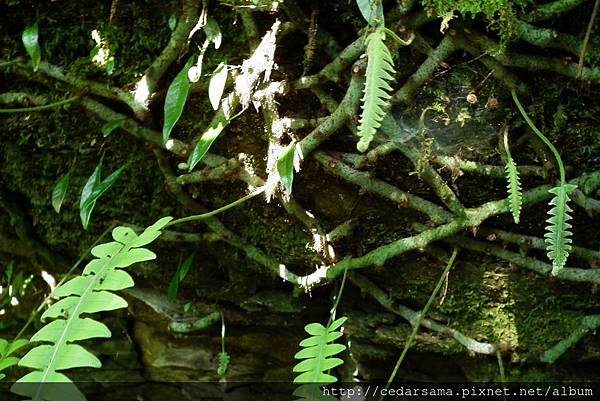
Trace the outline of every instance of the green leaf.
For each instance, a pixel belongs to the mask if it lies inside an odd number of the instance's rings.
[[[155,257],[154,253],[144,248],[136,247],[136,244],[145,243],[150,238],[155,239],[160,235],[160,231],[173,218],[169,217],[159,220],[138,236],[131,229],[124,227],[116,227],[111,234],[115,241],[99,245],[92,249],[92,255],[96,257],[87,264],[82,274],[58,286],[52,295],[61,299],[50,306],[41,319],[54,319],[33,335],[31,341],[42,343],[29,351],[19,362],[19,366],[35,370],[19,379],[11,388],[12,392],[25,396],[34,401],[85,401],[85,398],[68,377],[58,371],[81,367],[101,367],[100,359],[75,342],[95,338],[107,338],[111,336],[109,329],[102,323],[84,315],[127,307],[127,301],[110,291],[117,291],[132,286],[133,282],[128,274],[120,268]],[[0,347],[6,349],[5,342],[0,342]],[[13,348],[24,344],[15,342]],[[144,241],[138,241],[142,236]]]
[[[379,27],[366,38],[367,51],[367,61],[366,78],[364,90],[364,95],[362,99],[362,109],[363,109],[359,123],[358,132],[360,139],[357,145],[357,148],[361,153],[367,150],[387,111],[389,100],[391,97],[389,93],[392,89],[388,82],[393,81],[394,68],[391,54],[384,42],[385,38],[385,30]]]
[[[106,64],[105,69],[108,76],[112,75],[114,71],[115,65],[115,60],[113,56],[110,56],[107,61]]]
[[[37,22],[25,28],[22,34],[22,41],[26,50],[32,61],[34,73],[38,69],[41,61],[41,50],[39,45],[38,26]]]
[[[7,351],[9,346],[9,342],[7,340],[0,338],[0,357],[8,356]]]
[[[552,276],[558,275],[565,265],[571,249],[572,238],[568,238],[573,234],[569,230],[573,227],[567,222],[573,218],[568,214],[573,211],[568,204],[570,193],[575,190],[578,186],[566,183],[566,172],[560,154],[556,148],[535,125],[520,102],[514,89],[511,93],[514,101],[524,119],[537,136],[546,144],[555,157],[559,168],[560,178],[560,185],[548,191],[554,195],[549,204],[552,206],[548,213],[551,217],[546,220],[549,224],[546,228],[545,239],[547,255],[552,262]]]
[[[333,341],[341,336],[341,332],[337,331],[347,319],[343,317],[333,322],[327,327],[317,323],[312,323],[305,326],[305,331],[312,336],[303,340],[300,344],[301,350],[295,356],[296,359],[304,359],[294,366],[293,372],[301,373],[294,379],[294,383],[316,383],[327,384],[335,382],[337,379],[333,376],[325,372],[333,368],[342,364],[343,360],[333,357],[346,349],[345,345],[332,343]]]
[[[291,195],[294,175],[294,160],[296,144],[293,142],[288,145],[288,146],[284,152],[280,156],[277,163],[277,167],[280,178],[283,185],[287,194]]]
[[[195,257],[195,253],[194,253],[187,258],[186,258],[182,264],[178,268],[176,272],[172,278],[170,284],[168,288],[168,299],[172,302],[174,302],[176,298],[181,284],[185,279],[189,273],[190,270],[193,265]]]
[[[15,357],[9,357],[1,359],[0,360],[0,371],[7,369],[18,364],[19,362],[19,358]]]
[[[80,216],[83,228],[87,229],[91,216],[91,214],[99,197],[113,185],[123,172],[126,166],[123,166],[111,174],[103,181],[101,181],[101,177],[102,159],[98,164],[82,190],[80,202]]]
[[[177,17],[174,13],[172,14],[171,14],[168,20],[168,26],[171,31],[174,31],[177,25]]]
[[[115,130],[121,127],[126,120],[126,118],[119,118],[107,122],[101,127],[101,131],[103,135],[103,137],[107,137]]]
[[[550,193],[555,195],[548,204],[552,206],[548,213],[551,216],[545,221],[550,224],[546,228],[547,232],[544,234],[546,245],[548,258],[552,261],[552,275],[555,276],[563,269],[569,256],[572,247],[571,230],[572,226],[568,221],[572,219],[569,213],[573,211],[568,204],[570,193],[574,191],[578,186],[566,183],[549,190]]]
[[[520,214],[522,206],[522,196],[520,179],[517,167],[511,155],[508,143],[508,135],[505,130],[504,137],[504,144],[506,155],[506,164],[505,168],[507,180],[508,182],[507,187],[509,195],[509,206],[515,223],[518,224],[520,220]]]
[[[232,120],[226,119],[223,115],[222,119],[218,120],[207,129],[202,135],[198,143],[191,154],[188,163],[189,167],[189,171],[192,171],[197,164],[201,161],[210,148],[212,144],[223,130],[229,123]]]
[[[179,72],[171,83],[168,89],[165,100],[164,109],[163,140],[165,144],[168,140],[172,130],[181,116],[183,112],[188,96],[190,86],[190,82],[188,78],[188,71],[193,63],[193,56],[188,59],[188,60],[183,69]]]
[[[56,213],[60,213],[60,208],[66,197],[69,188],[71,175],[73,170],[69,170],[66,174],[57,181],[53,189],[52,196],[52,205]]]
[[[20,359],[17,357],[11,357],[11,355],[27,345],[30,341],[23,339],[18,339],[11,343],[4,339],[0,339],[0,372],[7,369],[12,367],[18,364]],[[7,376],[0,373],[0,381]]]
[[[384,15],[383,8],[381,0],[356,0],[357,5],[361,13],[368,24],[372,26],[383,25],[384,23]]]
[[[218,358],[219,363],[218,365],[217,374],[220,376],[225,376],[228,370],[228,369],[230,362],[230,357],[228,353],[226,352],[220,352]]]
[[[205,25],[203,29],[206,35],[207,40],[213,43],[215,47],[215,49],[219,49],[222,41],[222,34],[218,24],[214,18],[208,17]]]
[[[92,60],[96,57],[99,52],[101,48],[101,46],[99,45],[95,45],[90,52],[89,57]]]
[[[211,79],[209,83],[209,99],[212,106],[214,110],[219,110],[220,102],[225,86],[228,74],[228,70],[226,60],[224,60],[218,65],[214,71]]]
[[[5,356],[9,356],[18,351],[29,344],[29,341],[25,339],[18,339],[9,344]]]
[[[85,397],[71,381],[64,374],[56,372],[48,372],[34,371],[23,377],[11,387],[11,392],[19,395],[31,397],[35,401],[41,401],[45,400],[52,401],[86,401]]]

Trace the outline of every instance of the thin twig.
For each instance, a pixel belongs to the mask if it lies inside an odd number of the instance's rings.
[[[235,201],[224,206],[206,213],[195,215],[193,215],[178,219],[172,221],[165,226],[165,228],[171,226],[187,222],[204,220],[214,216],[225,211],[235,207],[260,194],[264,192],[266,188],[263,186],[253,191],[249,194]]]
[[[454,263],[454,261],[458,253],[458,248],[455,247],[451,256],[442,274],[422,311],[418,315],[417,321],[414,325],[412,330],[401,354],[386,384],[385,390],[387,390],[393,381],[402,362],[416,337],[418,331],[429,309],[436,297],[441,287]],[[385,397],[386,391],[380,396],[379,401],[383,401]]]
[[[586,52],[589,44],[589,40],[594,23],[600,4],[600,0],[596,0],[594,6],[588,25],[581,50],[578,66],[578,71],[576,77],[577,80],[581,79],[585,57]]]
[[[55,108],[72,102],[79,98],[77,96],[73,96],[73,97],[45,105],[22,108],[0,109],[0,114],[4,113],[8,114],[9,113],[18,113],[33,112],[45,110]]]

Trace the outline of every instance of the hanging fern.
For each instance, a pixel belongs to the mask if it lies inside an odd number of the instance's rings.
[[[91,252],[96,258],[87,264],[82,275],[74,278],[56,288],[52,296],[62,298],[42,314],[42,319],[54,319],[32,336],[31,341],[44,343],[29,351],[19,362],[19,366],[31,368],[36,370],[21,378],[11,389],[13,393],[29,397],[33,401],[82,401],[86,399],[68,377],[59,371],[79,367],[101,367],[101,362],[94,355],[75,342],[92,338],[110,337],[111,333],[105,325],[88,317],[83,318],[79,315],[113,310],[126,307],[128,302],[112,292],[134,286],[131,275],[117,268],[124,268],[136,263],[153,259],[157,256],[149,250],[142,247],[154,241],[161,233],[161,229],[173,219],[165,216],[138,236],[132,229],[124,227],[116,227],[112,232],[112,236],[115,241],[99,245],[93,248]]]
[[[572,236],[570,229],[572,226],[567,222],[573,218],[568,214],[573,210],[568,206],[569,194],[578,186],[571,184],[567,184],[564,166],[560,155],[554,146],[541,132],[534,124],[519,101],[514,89],[512,95],[513,99],[526,122],[535,133],[549,148],[555,157],[559,168],[560,176],[560,185],[549,190],[551,194],[555,195],[549,203],[552,207],[548,213],[551,216],[545,221],[550,224],[546,227],[545,240],[548,258],[552,261],[552,275],[556,276],[564,267],[568,258],[571,248],[572,239],[568,237]]]
[[[318,323],[312,323],[305,326],[305,331],[312,336],[300,342],[302,349],[295,356],[296,359],[304,359],[294,367],[293,372],[301,373],[294,379],[294,383],[306,383],[295,390],[294,395],[302,397],[305,400],[322,400],[323,398],[319,386],[336,382],[336,377],[325,372],[344,363],[340,358],[333,357],[346,349],[346,345],[332,343],[337,339],[343,335],[338,329],[346,322],[347,317],[343,317],[334,321],[326,327]]]
[[[520,215],[522,204],[522,196],[520,179],[517,167],[511,155],[508,143],[508,134],[506,129],[504,135],[504,145],[506,153],[506,166],[505,166],[507,181],[508,182],[507,187],[509,195],[509,206],[515,223],[518,224],[520,220]]]
[[[222,377],[226,375],[229,368],[230,363],[231,359],[229,354],[225,351],[225,325],[224,316],[222,312],[220,314],[222,327],[221,330],[221,351],[218,355],[218,365],[217,374]]]
[[[387,29],[380,27],[372,32],[366,39],[366,52],[368,62],[366,72],[366,79],[362,101],[362,114],[359,122],[358,133],[360,139],[357,145],[357,148],[361,153],[367,150],[387,111],[388,104],[391,97],[389,93],[392,89],[389,83],[393,78],[395,72],[391,54],[384,42]]]
[[[227,352],[220,352],[218,355],[218,365],[217,374],[222,377],[226,375],[229,368],[231,358]]]
[[[568,204],[570,193],[578,186],[571,184],[563,184],[548,191],[556,196],[549,203],[552,207],[549,212],[550,218],[546,220],[549,224],[546,228],[545,239],[547,251],[547,255],[552,262],[552,275],[556,276],[564,267],[572,247],[571,230],[572,226],[567,222],[573,218],[568,214],[573,211]]]

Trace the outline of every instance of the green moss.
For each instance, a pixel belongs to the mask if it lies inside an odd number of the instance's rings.
[[[320,255],[311,249],[313,238],[301,224],[296,222],[294,216],[288,216],[283,208],[265,204],[264,199],[258,199],[242,211],[244,217],[240,217],[238,213],[233,213],[223,219],[228,227],[239,234],[245,241],[260,248],[269,256],[289,266],[300,266],[304,269],[310,269],[320,262]]]
[[[513,21],[518,11],[530,1],[526,0],[461,0],[457,1],[435,0],[420,0],[429,13],[442,17],[448,17],[456,12],[464,16],[469,16],[473,18],[481,14],[489,21],[500,30],[501,34],[505,37],[511,33]]]
[[[60,254],[78,255],[100,234],[113,219],[145,226],[153,219],[169,213],[163,206],[171,203],[168,195],[162,189],[162,177],[155,167],[155,160],[150,152],[144,151],[143,144],[117,131],[108,141],[101,136],[100,123],[90,119],[82,119],[80,109],[73,105],[70,109],[32,114],[26,120],[15,115],[3,120],[6,130],[6,139],[0,146],[3,156],[0,162],[0,173],[4,187],[8,191],[24,198],[24,208],[29,210],[29,217],[36,232],[44,242]],[[79,201],[81,190],[104,152],[105,157],[104,164],[104,176],[128,162],[130,166],[112,188],[100,198],[93,213],[89,232],[82,229],[79,217]],[[75,165],[69,189],[60,214],[55,213],[50,204],[51,192],[57,180],[70,169],[74,161]]]

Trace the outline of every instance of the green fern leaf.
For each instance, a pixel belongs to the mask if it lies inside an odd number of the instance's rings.
[[[368,62],[366,72],[366,79],[364,91],[364,95],[362,99],[362,114],[359,122],[358,133],[360,139],[357,145],[357,148],[361,153],[367,150],[387,111],[388,104],[391,97],[389,93],[392,89],[388,82],[393,81],[393,75],[395,72],[391,54],[384,42],[386,32],[385,28],[380,27],[371,33],[366,40],[366,52]]]
[[[518,224],[520,220],[520,215],[522,204],[522,196],[520,179],[516,164],[515,164],[510,152],[507,135],[505,130],[504,137],[504,143],[506,154],[506,164],[505,168],[507,180],[507,187],[509,195],[509,206],[515,223]]]
[[[218,356],[218,365],[217,374],[220,376],[225,376],[227,373],[229,367],[230,361],[230,357],[228,353],[226,352],[220,352]]]
[[[157,256],[149,250],[142,247],[154,241],[172,218],[166,217],[159,220],[138,236],[132,229],[124,227],[117,227],[111,232],[114,241],[96,246],[90,251],[95,258],[87,264],[82,274],[61,285],[54,290],[53,295],[61,299],[48,308],[41,319],[54,319],[35,334],[30,341],[43,343],[29,351],[19,362],[19,366],[35,369],[16,382],[11,389],[13,393],[30,397],[32,401],[83,401],[85,398],[67,376],[57,371],[79,367],[100,367],[101,363],[94,355],[75,342],[93,338],[106,338],[112,336],[109,330],[104,324],[87,317],[83,318],[79,315],[113,310],[126,307],[127,303],[123,298],[111,292],[131,287],[135,284],[130,275],[119,268],[124,268],[136,263],[153,259]]]
[[[300,344],[301,349],[295,356],[296,359],[304,359],[294,367],[293,372],[301,373],[294,379],[294,383],[332,383],[336,381],[335,377],[326,373],[326,371],[342,364],[343,360],[331,357],[347,349],[344,345],[331,343],[343,335],[337,329],[347,320],[346,316],[336,320],[326,327],[318,323],[309,324],[305,326],[305,331],[312,336],[303,340]]]
[[[568,206],[569,194],[578,187],[575,185],[566,183],[557,187],[550,189],[549,192],[555,195],[549,203],[552,207],[548,213],[551,216],[545,221],[550,224],[546,228],[545,238],[546,246],[548,251],[547,255],[552,262],[552,275],[556,276],[564,267],[570,252],[572,242],[570,229],[572,226],[567,222],[573,218],[569,214],[573,210]]]
[[[343,359],[332,357],[347,349],[344,345],[333,343],[343,334],[338,330],[348,318],[343,317],[334,321],[326,327],[318,323],[309,324],[305,326],[305,331],[312,336],[300,342],[301,349],[295,356],[296,359],[304,359],[294,367],[293,371],[300,374],[294,379],[294,383],[305,383],[297,388],[294,392],[295,395],[306,401],[325,401],[336,399],[324,395],[320,388],[321,385],[333,383],[337,380],[336,377],[325,372],[343,363]]]
[[[520,102],[514,89],[511,93],[514,101],[524,119],[537,136],[547,145],[555,157],[559,168],[560,179],[560,183],[558,187],[552,188],[549,192],[555,195],[548,205],[553,206],[548,213],[551,217],[546,220],[549,224],[546,228],[545,240],[548,258],[552,261],[552,275],[555,276],[564,268],[571,249],[572,238],[568,238],[573,234],[568,230],[573,227],[567,222],[573,218],[568,213],[573,211],[568,205],[569,194],[578,186],[566,183],[566,175],[564,165],[557,149],[543,134],[535,125]]]

